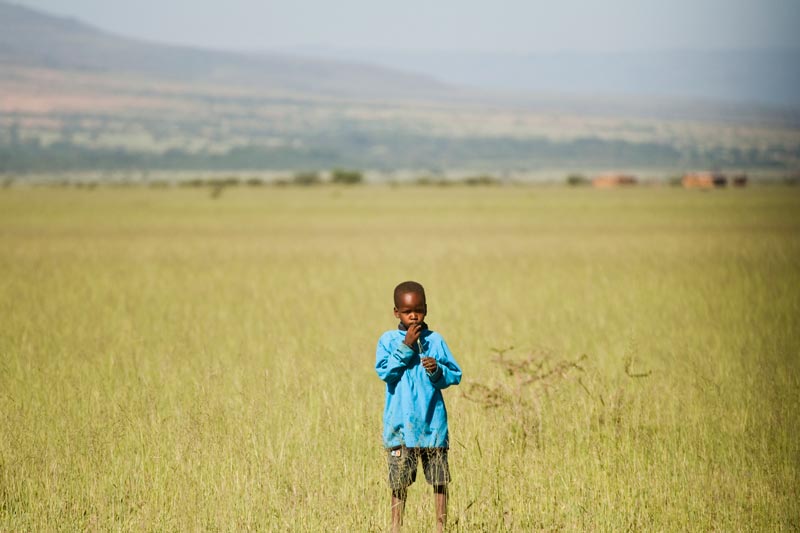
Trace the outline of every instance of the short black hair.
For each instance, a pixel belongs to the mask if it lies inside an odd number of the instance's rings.
[[[395,307],[398,307],[400,299],[403,294],[412,293],[420,294],[425,301],[425,294],[424,287],[420,283],[413,281],[406,281],[397,285],[394,290],[394,303]]]

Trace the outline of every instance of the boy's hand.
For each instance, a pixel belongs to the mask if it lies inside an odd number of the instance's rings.
[[[413,348],[418,339],[419,339],[422,327],[419,323],[410,325],[408,328],[405,338],[403,342],[409,347]]]
[[[432,374],[436,372],[438,365],[437,361],[432,357],[422,357],[421,360],[423,366],[427,373]]]

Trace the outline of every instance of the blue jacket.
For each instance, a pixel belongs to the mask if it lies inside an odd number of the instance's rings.
[[[420,361],[419,347],[410,348],[403,343],[407,332],[398,329],[385,332],[379,339],[376,352],[376,373],[386,384],[386,396],[384,412],[383,444],[388,448],[403,445],[409,447],[449,447],[447,415],[441,390],[460,383],[462,372],[441,335],[428,329],[422,331],[420,342],[423,357],[434,357],[439,365],[437,371],[431,375],[426,372]]]

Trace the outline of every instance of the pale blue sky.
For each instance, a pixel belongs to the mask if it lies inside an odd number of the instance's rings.
[[[63,15],[72,16],[116,33],[155,41],[218,48],[260,50],[304,46],[409,50],[456,50],[534,52],[559,50],[604,51],[770,47],[800,47],[800,0],[497,0],[493,1],[457,0],[327,0],[11,0],[16,3]]]

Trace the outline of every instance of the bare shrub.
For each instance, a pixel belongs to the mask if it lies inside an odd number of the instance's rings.
[[[506,379],[492,386],[481,383],[469,383],[462,390],[463,396],[469,400],[480,404],[488,409],[500,409],[509,415],[509,438],[524,450],[531,439],[536,447],[541,447],[542,413],[541,399],[552,390],[585,371],[582,362],[587,358],[585,354],[574,360],[566,359],[558,359],[548,350],[540,349],[533,352],[523,359],[512,358],[505,355],[514,348],[510,347],[505,349],[492,349],[495,353],[491,361],[501,368]]]

